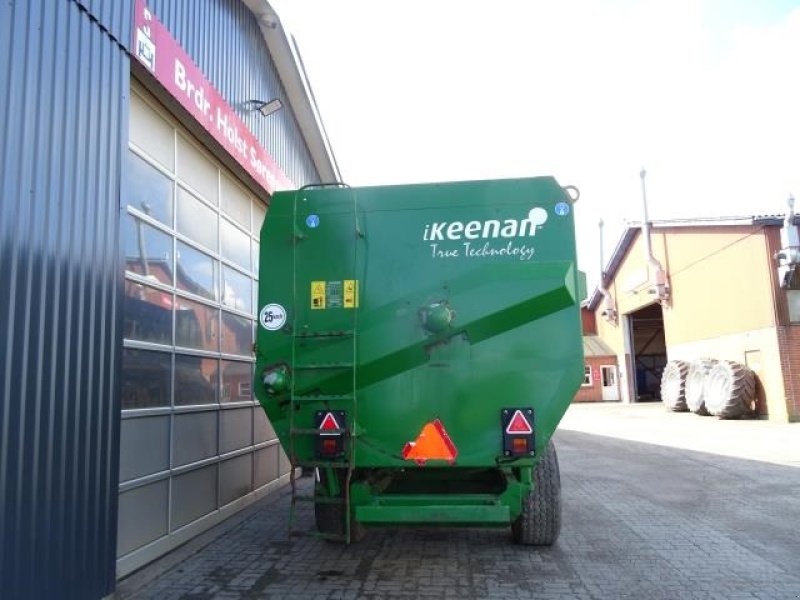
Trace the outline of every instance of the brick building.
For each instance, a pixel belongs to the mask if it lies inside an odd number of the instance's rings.
[[[613,401],[620,401],[619,389],[617,359],[614,352],[597,334],[595,314],[584,306],[581,311],[585,365],[584,381],[574,398],[574,402]]]

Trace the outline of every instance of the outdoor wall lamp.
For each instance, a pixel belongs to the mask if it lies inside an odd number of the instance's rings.
[[[276,98],[269,101],[257,100],[248,100],[247,103],[251,108],[253,110],[258,110],[265,118],[281,109],[284,106],[279,98]]]

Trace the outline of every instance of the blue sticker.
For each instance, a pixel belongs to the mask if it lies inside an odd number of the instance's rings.
[[[554,211],[556,215],[561,216],[566,216],[570,211],[569,205],[565,202],[560,202],[555,205]]]
[[[320,220],[318,215],[314,214],[312,214],[307,217],[306,221],[306,225],[310,228],[317,228],[319,225]]]

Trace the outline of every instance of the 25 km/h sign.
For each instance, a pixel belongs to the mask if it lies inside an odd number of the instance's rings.
[[[285,324],[287,316],[284,307],[278,304],[266,304],[261,310],[259,314],[259,321],[262,327],[268,330],[272,331],[281,329]]]

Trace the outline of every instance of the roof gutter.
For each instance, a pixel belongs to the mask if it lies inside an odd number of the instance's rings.
[[[331,146],[329,141],[295,40],[284,28],[276,12],[267,0],[241,0],[255,16],[287,96],[290,105],[322,183],[341,181],[341,175]]]

